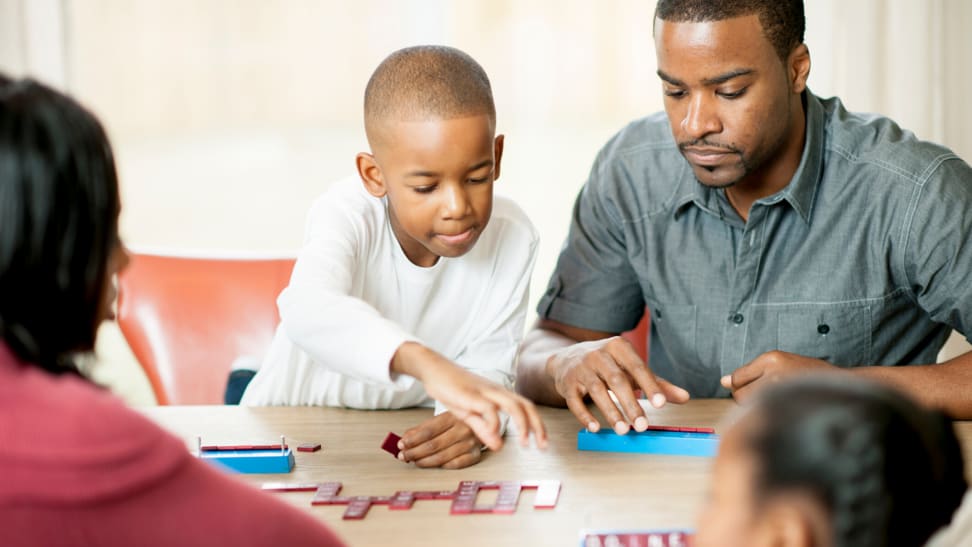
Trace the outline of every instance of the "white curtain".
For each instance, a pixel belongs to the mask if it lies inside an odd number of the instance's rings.
[[[101,117],[114,142],[123,188],[122,234],[134,245],[199,248],[288,250],[299,246],[307,204],[334,179],[351,174],[353,154],[366,146],[360,124],[361,94],[371,70],[391,50],[418,43],[444,43],[462,48],[481,62],[493,81],[501,130],[508,135],[500,190],[522,204],[543,235],[531,292],[538,296],[552,268],[567,228],[571,204],[599,146],[628,120],[662,108],[651,32],[654,3],[649,0],[356,0],[202,0],[0,0],[0,72],[32,75],[73,93]],[[849,109],[884,113],[921,137],[943,143],[972,161],[972,3],[968,0],[807,0],[807,40],[813,62],[809,86],[819,95],[840,95]],[[109,357],[125,350],[123,345],[99,353]],[[948,355],[965,347],[955,344]]]

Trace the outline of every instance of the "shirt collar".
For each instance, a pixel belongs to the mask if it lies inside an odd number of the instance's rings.
[[[806,107],[806,136],[801,161],[789,184],[782,191],[777,194],[787,201],[806,223],[810,223],[816,194],[822,169],[824,136],[824,114],[822,105],[817,97],[808,90],[803,93]],[[766,201],[779,201],[770,196]]]
[[[824,135],[824,117],[823,108],[818,98],[808,90],[804,92],[806,118],[805,141],[800,163],[789,184],[777,193],[757,201],[762,204],[772,204],[785,199],[808,225],[809,224],[822,167]],[[676,194],[672,213],[677,217],[686,206],[693,203],[706,211],[719,215],[717,190],[705,187],[696,181],[687,163],[684,163],[682,175],[679,179],[683,188]]]

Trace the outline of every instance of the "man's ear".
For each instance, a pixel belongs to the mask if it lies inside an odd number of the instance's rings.
[[[367,192],[372,195],[378,198],[384,197],[387,192],[382,173],[372,154],[361,152],[356,155],[356,166],[360,177]]]
[[[791,52],[788,61],[788,74],[791,84],[792,91],[796,94],[802,93],[807,88],[807,82],[811,66],[811,60],[809,50],[805,43],[801,43]]]
[[[500,134],[495,137],[494,142],[494,162],[493,179],[494,181],[498,180],[501,171],[500,169],[504,146],[504,135]]]

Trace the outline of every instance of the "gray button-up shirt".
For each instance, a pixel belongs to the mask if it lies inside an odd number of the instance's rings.
[[[767,351],[777,349],[826,360],[840,366],[933,363],[951,328],[972,335],[972,168],[946,148],[920,141],[885,117],[848,113],[837,99],[820,100],[809,92],[805,94],[807,128],[802,160],[790,183],[779,192],[755,202],[745,223],[726,200],[724,192],[700,185],[675,145],[664,112],[634,121],[609,141],[596,158],[590,177],[576,200],[569,235],[547,289],[538,305],[539,316],[579,327],[620,333],[633,328],[648,306],[652,314],[649,366],[658,374],[700,397],[726,395],[718,379]]]

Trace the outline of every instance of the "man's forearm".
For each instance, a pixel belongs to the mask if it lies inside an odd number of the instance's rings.
[[[538,404],[561,407],[565,406],[564,398],[557,392],[553,380],[546,371],[546,364],[549,357],[559,350],[574,344],[576,341],[568,337],[550,330],[534,327],[527,334],[521,344],[518,360],[516,387],[517,392]]]
[[[943,410],[954,418],[966,420],[972,419],[972,352],[968,352],[943,363],[928,365],[902,366],[874,366],[852,369],[855,374],[888,383],[909,394],[924,404]]]

